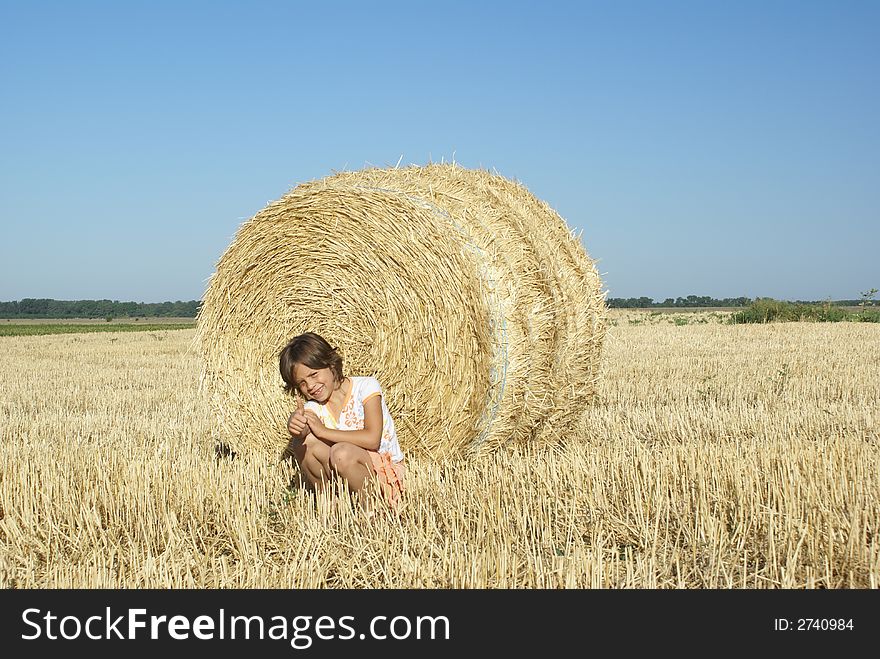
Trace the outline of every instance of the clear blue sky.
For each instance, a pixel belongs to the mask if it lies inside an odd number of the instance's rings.
[[[240,224],[297,184],[349,168],[450,161],[516,178],[563,215],[597,263],[610,297],[769,296],[787,299],[855,298],[880,280],[880,2],[794,1],[412,2],[53,2],[0,0],[0,301],[36,297],[154,302],[198,299]]]

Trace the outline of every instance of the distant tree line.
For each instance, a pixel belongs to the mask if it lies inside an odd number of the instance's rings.
[[[79,318],[176,317],[195,318],[202,301],[198,300],[151,303],[133,302],[121,302],[117,300],[79,300],[73,301],[46,299],[25,298],[18,301],[0,302],[0,318],[8,319],[23,318]],[[762,298],[753,299],[746,297],[716,299],[708,296],[689,295],[685,297],[667,298],[661,302],[648,297],[628,298],[607,298],[608,308],[671,308],[722,307],[747,307]],[[820,304],[827,303],[840,306],[857,306],[865,300],[812,301],[794,300],[794,304]]]
[[[0,302],[0,318],[22,319],[29,318],[92,318],[161,317],[195,317],[202,301],[196,300],[152,303],[130,302],[121,302],[117,300],[77,300],[73,301],[61,300],[25,298],[18,301]]]
[[[651,298],[647,297],[631,298],[608,298],[606,301],[609,308],[652,308],[725,307],[747,307],[762,297],[753,299],[746,297],[728,298],[718,299],[707,296],[689,295],[685,297],[667,298],[661,302],[656,302]],[[813,301],[795,300],[794,304],[819,304],[828,303],[839,306],[858,306],[862,300]]]

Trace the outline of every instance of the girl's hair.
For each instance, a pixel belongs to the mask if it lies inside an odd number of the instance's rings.
[[[293,367],[298,363],[313,368],[330,368],[338,381],[343,381],[342,360],[336,348],[331,346],[324,338],[313,332],[306,332],[295,337],[287,343],[281,351],[279,357],[280,374],[285,383],[284,389],[287,394],[299,391],[293,375]]]

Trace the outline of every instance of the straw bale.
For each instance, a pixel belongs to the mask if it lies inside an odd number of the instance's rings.
[[[434,164],[423,167],[375,168],[340,173],[295,187],[242,225],[211,276],[198,318],[197,342],[203,358],[202,384],[217,418],[219,439],[235,450],[277,453],[286,442],[285,422],[293,403],[283,392],[277,366],[279,349],[296,334],[316,330],[341,350],[347,375],[373,375],[381,381],[404,451],[446,457],[528,441],[557,441],[565,437],[595,393],[607,317],[601,279],[579,240],[557,213],[518,183],[483,170],[470,170],[455,164]]]

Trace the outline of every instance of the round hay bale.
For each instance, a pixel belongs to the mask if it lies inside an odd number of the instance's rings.
[[[346,374],[375,376],[380,380],[404,452],[446,457],[527,441],[553,442],[565,437],[595,393],[606,320],[604,292],[593,262],[559,215],[520,184],[483,170],[469,170],[453,163],[345,172],[299,185],[242,224],[211,276],[197,319],[197,342],[203,359],[202,384],[218,421],[219,439],[234,451],[280,454],[287,442],[286,420],[294,402],[283,392],[277,353],[291,337],[314,330],[340,349]]]

